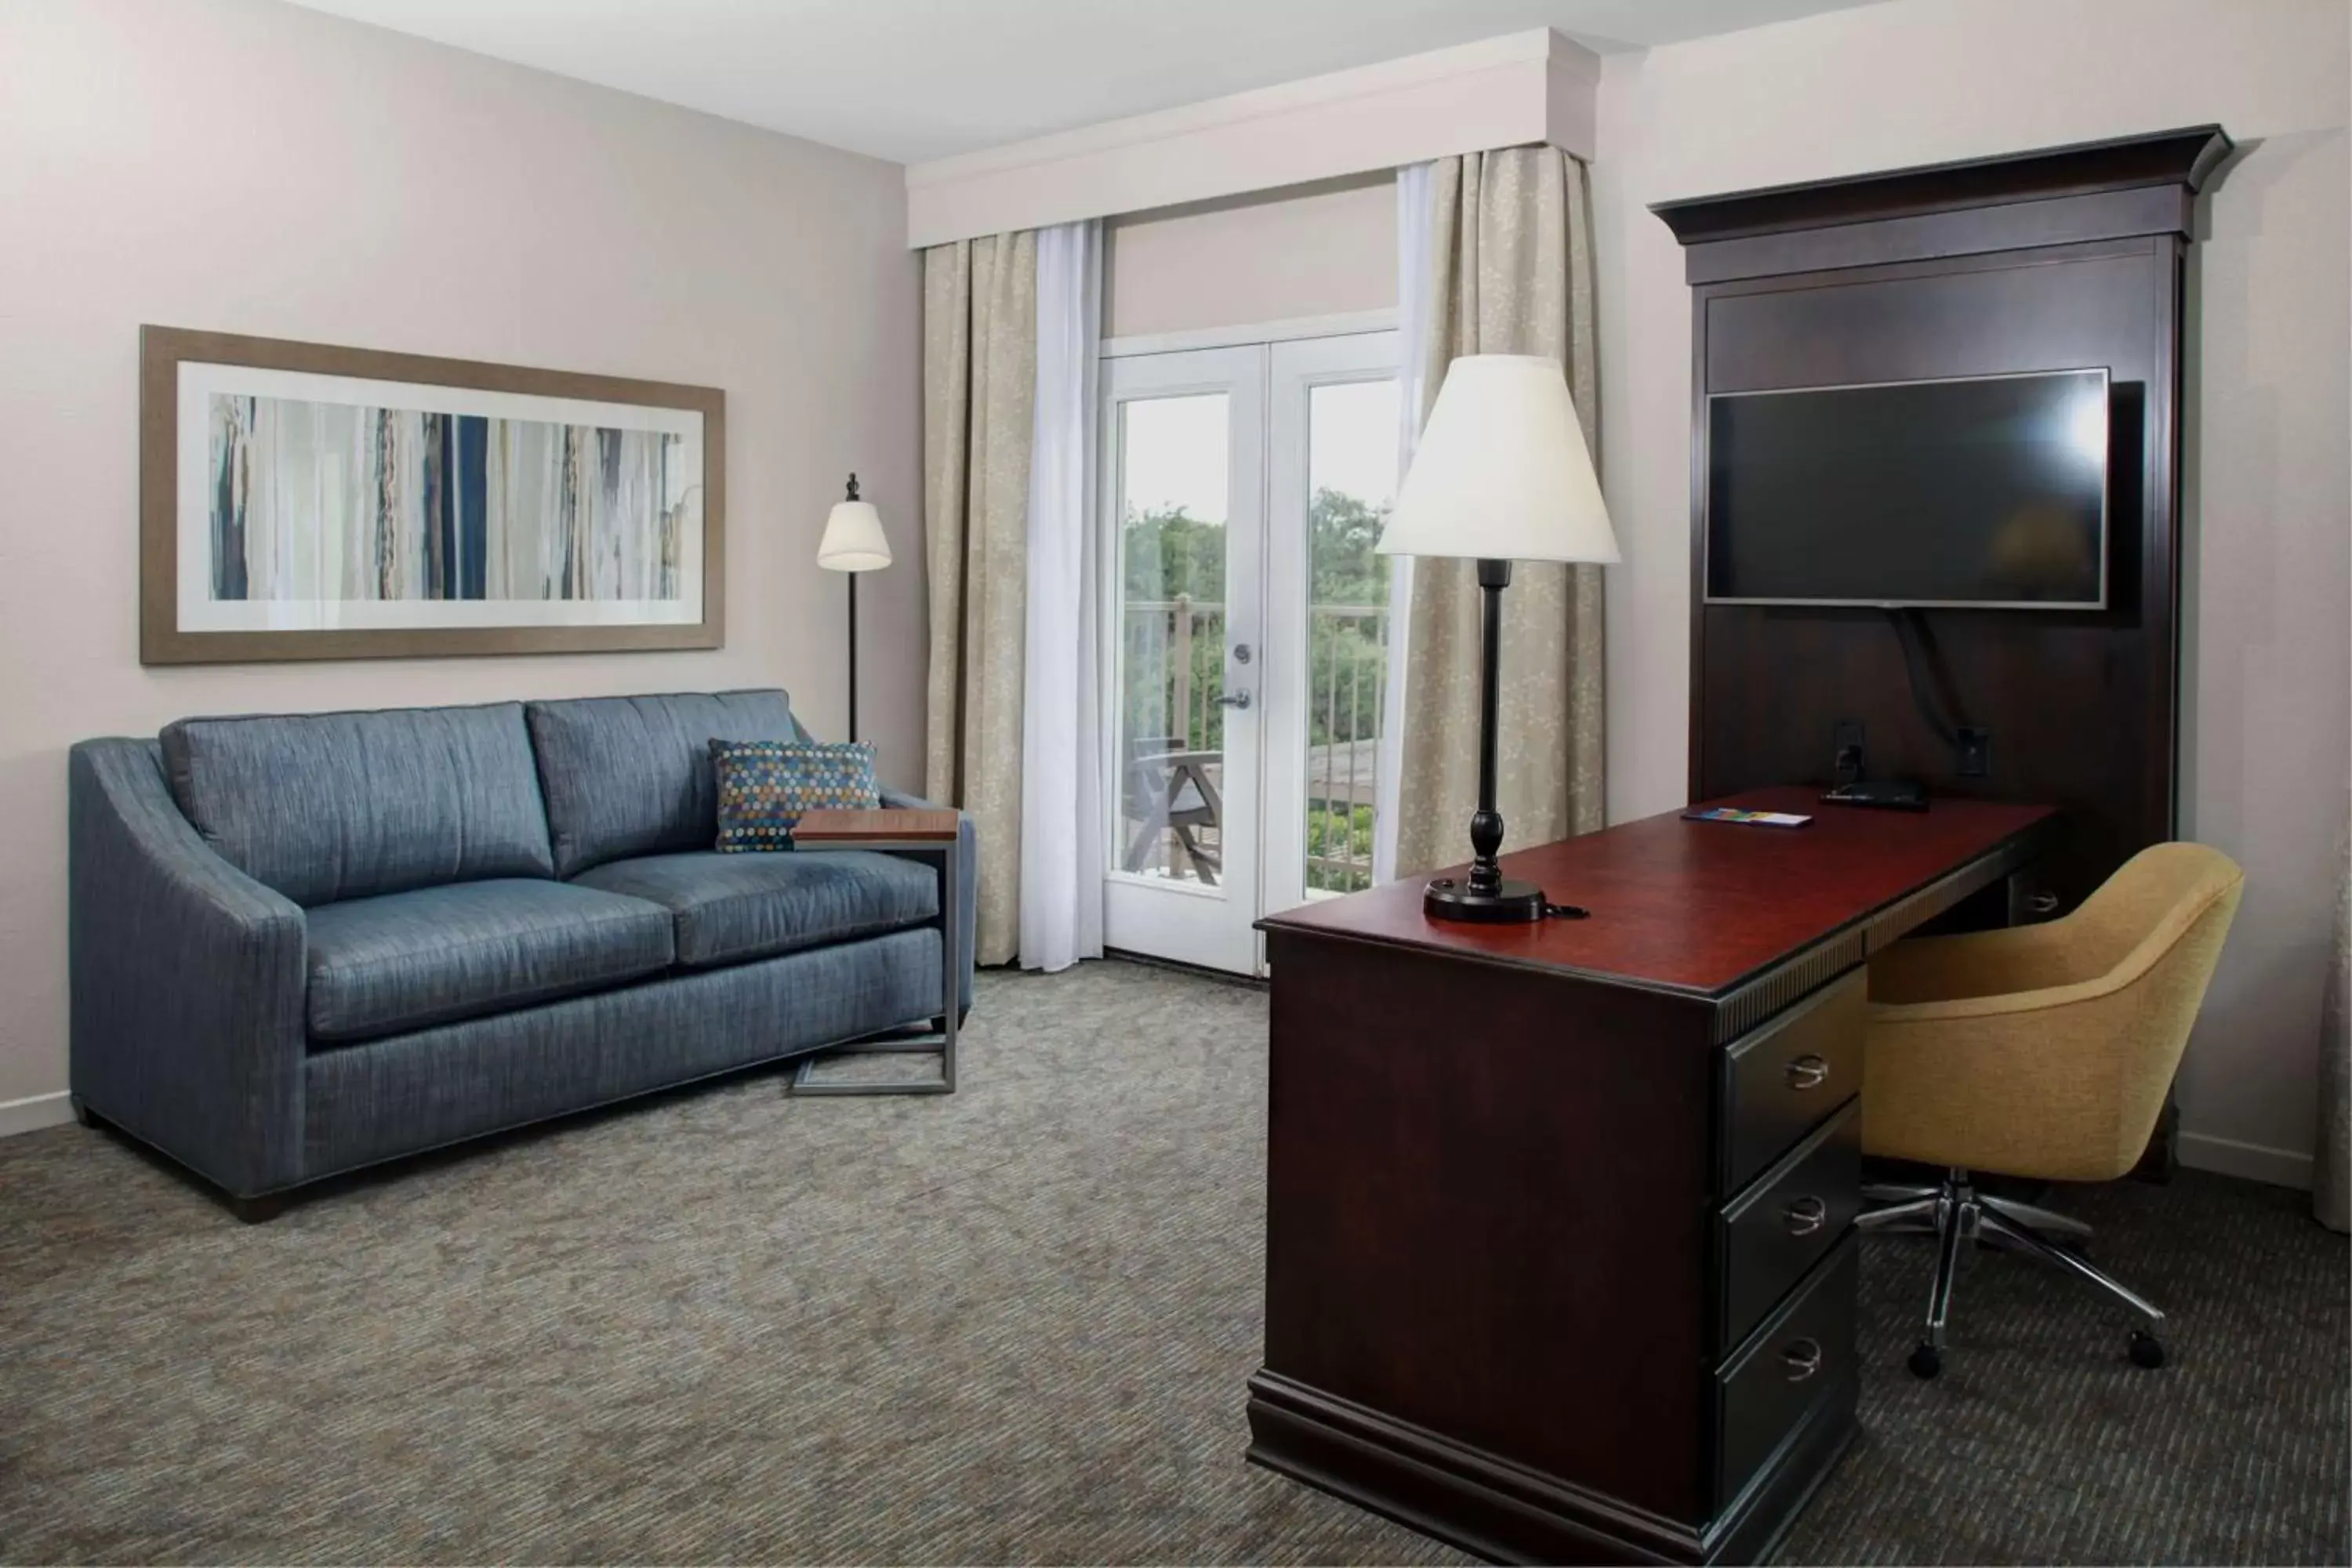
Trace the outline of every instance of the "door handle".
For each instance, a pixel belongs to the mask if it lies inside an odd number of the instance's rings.
[[[1250,691],[1245,689],[1220,695],[1213,700],[1217,705],[1236,710],[1247,710],[1251,707],[1252,699]]]
[[[1820,1372],[1823,1360],[1823,1351],[1819,1342],[1809,1338],[1801,1338],[1790,1342],[1782,1349],[1782,1361],[1787,1380],[1792,1384],[1806,1381]]]

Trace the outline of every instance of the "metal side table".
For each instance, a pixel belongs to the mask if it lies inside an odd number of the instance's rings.
[[[955,1089],[956,1047],[961,1009],[961,952],[960,816],[953,809],[884,809],[815,810],[801,817],[792,834],[795,852],[859,850],[937,856],[940,869],[943,1012],[933,1024],[936,1045],[926,1037],[877,1037],[816,1051],[802,1060],[792,1082],[792,1092],[797,1095],[950,1094]],[[940,1061],[940,1078],[905,1080],[822,1082],[812,1078],[815,1068],[831,1057],[863,1054],[910,1054],[935,1051]]]

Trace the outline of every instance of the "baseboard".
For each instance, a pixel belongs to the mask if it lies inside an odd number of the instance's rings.
[[[0,1102],[0,1137],[11,1136],[66,1123],[74,1120],[68,1094],[63,1090]]]
[[[2189,1167],[2296,1189],[2309,1190],[2314,1184],[2313,1159],[2310,1153],[2264,1146],[2211,1135],[2182,1131],[2177,1137],[2179,1163]]]

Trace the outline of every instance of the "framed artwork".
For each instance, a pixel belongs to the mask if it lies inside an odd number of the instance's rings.
[[[707,648],[723,646],[724,393],[714,389],[150,326],[142,329],[141,645],[142,664]]]

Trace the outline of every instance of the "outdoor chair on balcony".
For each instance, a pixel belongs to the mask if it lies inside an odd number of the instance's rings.
[[[1130,874],[1142,872],[1155,857],[1165,835],[1172,836],[1177,849],[1187,858],[1193,875],[1205,886],[1216,886],[1221,865],[1222,799],[1210,770],[1222,768],[1222,752],[1181,750],[1177,737],[1158,737],[1135,741],[1128,770],[1123,813],[1128,820],[1139,824],[1124,857],[1124,869]],[[1203,829],[1216,832],[1218,847],[1203,846],[1199,836]]]

